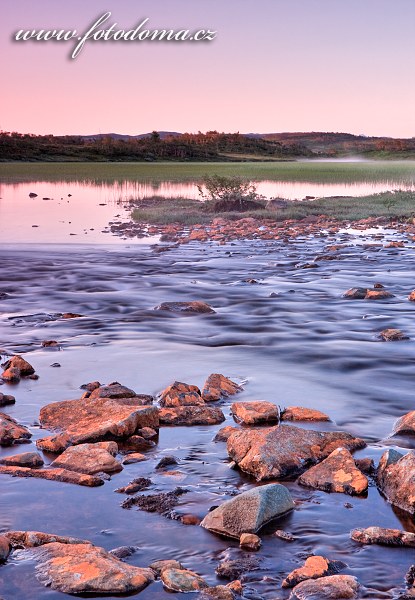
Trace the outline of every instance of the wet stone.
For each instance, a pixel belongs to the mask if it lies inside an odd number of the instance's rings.
[[[153,483],[149,478],[141,477],[133,480],[127,485],[123,487],[116,489],[115,492],[119,493],[132,494],[146,489]]]
[[[41,456],[36,452],[28,452],[6,457],[0,460],[0,464],[8,466],[17,466],[34,468],[43,466],[44,462]]]
[[[157,470],[163,469],[167,467],[168,466],[178,465],[178,463],[177,459],[173,456],[169,455],[162,458],[158,463],[155,468]]]
[[[122,464],[125,465],[133,464],[147,460],[146,456],[140,453],[133,452],[126,455],[124,459],[122,460]]]
[[[0,412],[0,446],[11,446],[14,444],[26,443],[32,436],[26,427],[18,424],[16,420],[4,413]]]
[[[322,412],[317,410],[303,407],[290,406],[284,409],[281,413],[280,417],[281,421],[330,421],[329,416]]]
[[[160,560],[156,561],[149,565],[149,568],[153,570],[157,576],[160,576],[162,571],[165,569],[170,569],[172,568],[181,570],[183,567],[179,561],[173,560],[168,559],[166,560]]]
[[[53,467],[60,467],[81,473],[94,474],[102,472],[107,473],[114,473],[122,470],[122,464],[114,457],[118,451],[118,445],[114,442],[99,442],[94,444],[82,444],[68,448],[50,465]]]
[[[181,496],[187,493],[187,490],[182,488],[177,488],[174,490],[169,492],[154,494],[142,494],[126,499],[121,505],[122,508],[129,509],[135,506],[142,510],[152,513],[158,513],[167,517],[172,517],[172,511],[177,504],[179,504]]]
[[[322,577],[318,579],[309,579],[300,583],[294,587],[289,598],[291,600],[328,600],[353,599],[358,598],[359,583],[355,577],[347,575],[330,575],[332,576]]]
[[[35,371],[31,364],[24,359],[20,356],[16,355],[2,365],[4,370],[1,376],[3,380],[11,383],[15,383],[19,382],[22,377],[29,377],[34,375]]]
[[[221,578],[231,580],[239,580],[245,573],[258,570],[260,566],[260,562],[258,558],[251,556],[247,556],[236,559],[225,559],[219,563],[216,569],[216,574]]]
[[[183,406],[189,406],[204,405],[205,403],[200,394],[200,390],[196,386],[176,381],[160,393],[160,406],[168,408]]]
[[[377,482],[379,487],[390,503],[412,514],[415,514],[415,453],[412,451],[404,455],[392,449],[384,452],[381,457],[377,472]]]
[[[391,529],[376,527],[369,527],[365,529],[355,529],[351,531],[350,538],[356,542],[363,544],[375,544],[400,547],[408,547],[415,548],[415,533],[405,531],[396,529]]]
[[[5,536],[0,534],[0,564],[5,562],[7,559],[10,553],[11,548],[10,543],[7,537]]]
[[[291,572],[282,582],[282,587],[293,587],[303,581],[310,579],[316,579],[318,578],[336,574],[342,569],[346,567],[344,563],[337,561],[332,561],[322,556],[311,556],[305,561],[305,565]]]
[[[384,341],[396,341],[407,340],[410,338],[405,333],[398,329],[385,329],[379,333],[379,338]]]
[[[344,493],[352,495],[357,495],[365,493],[368,487],[368,479],[356,466],[353,458],[349,451],[343,448],[338,448],[331,453],[327,458],[317,465],[312,467],[300,476],[298,482],[302,485],[327,492],[333,492]]]
[[[251,402],[243,402],[233,403],[231,407],[231,411],[236,421],[241,422],[246,425],[253,425],[278,422],[279,418],[279,410],[277,406],[271,402],[259,401],[253,401]]]
[[[54,481],[73,484],[90,487],[95,487],[103,485],[104,481],[101,477],[76,472],[61,468],[34,469],[25,467],[13,466],[0,466],[0,474],[10,475],[14,477],[31,478],[45,479],[50,481]]]
[[[204,579],[197,574],[187,569],[165,568],[160,572],[160,577],[165,587],[169,590],[175,592],[196,592],[208,587],[208,585],[204,580]]]
[[[241,534],[239,542],[241,547],[242,548],[255,551],[261,547],[262,542],[260,537],[254,534],[246,533]]]
[[[214,438],[214,441],[219,442],[226,442],[230,436],[232,434],[240,430],[239,428],[231,426],[225,426],[218,431]]]
[[[15,397],[11,395],[5,395],[7,394],[0,393],[0,407],[1,407],[14,404],[15,402]]]
[[[225,398],[234,395],[243,390],[243,388],[228,378],[221,374],[210,374],[203,386],[202,395],[203,400],[207,402],[220,400],[221,398]]]
[[[115,548],[109,551],[110,554],[115,557],[121,560],[125,559],[131,556],[137,552],[138,550],[139,552],[139,547],[135,546],[120,546],[122,547]]]
[[[225,417],[222,411],[218,407],[198,406],[182,406],[174,408],[160,408],[159,413],[160,425],[213,425],[218,424],[224,421]]]
[[[154,310],[159,311],[165,311],[177,313],[182,314],[211,314],[216,312],[209,304],[201,301],[192,301],[190,302],[164,302],[154,308]]]

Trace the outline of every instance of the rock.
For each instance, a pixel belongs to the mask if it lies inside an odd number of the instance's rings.
[[[201,523],[201,526],[215,533],[229,537],[239,539],[242,533],[256,533],[268,522],[286,513],[294,508],[294,503],[287,488],[279,484],[267,484],[247,491],[225,502],[207,514]]]
[[[215,441],[226,442],[232,433],[239,431],[240,431],[240,429],[236,427],[230,426],[225,426],[218,431],[213,441]]]
[[[72,444],[70,436],[64,434],[60,434],[55,436],[50,436],[36,440],[36,447],[45,452],[56,453],[58,454],[62,452]]]
[[[364,529],[355,529],[351,531],[350,536],[354,541],[363,544],[374,544],[403,547],[415,547],[415,533],[394,529],[388,529],[377,527],[369,527]]]
[[[362,458],[358,459],[355,459],[354,461],[357,468],[361,471],[367,475],[370,475],[374,473],[375,469],[374,463],[373,459],[369,458]]]
[[[177,459],[173,456],[169,455],[171,456],[166,456],[161,459],[158,463],[155,468],[157,470],[163,469],[168,466],[177,465],[178,463]]]
[[[298,482],[302,485],[327,492],[335,492],[344,493],[352,495],[358,495],[366,492],[368,487],[368,479],[356,466],[353,458],[349,451],[343,448],[337,448],[327,458],[317,465],[312,467],[300,476]]]
[[[103,485],[104,481],[99,477],[85,474],[81,474],[61,468],[41,469],[33,469],[25,467],[11,466],[0,466],[0,474],[6,474],[15,477],[31,478],[30,477],[75,484],[83,486],[92,487]]]
[[[415,513],[415,453],[412,451],[404,455],[392,449],[383,452],[380,460],[377,472],[377,482],[379,487],[390,503],[413,514]]]
[[[226,586],[216,586],[214,587],[205,589],[201,592],[200,597],[201,600],[235,600],[236,596],[231,589]]]
[[[295,540],[295,537],[290,533],[283,530],[276,530],[274,533],[275,536],[285,541],[289,541],[290,542]]]
[[[144,438],[144,439],[149,440],[153,439],[157,437],[158,437],[158,432],[154,429],[150,427],[146,427],[139,429],[136,433]]]
[[[150,479],[142,477],[133,480],[126,486],[116,489],[115,492],[120,493],[130,494],[147,489],[152,483]]]
[[[415,302],[415,290],[413,290],[408,296],[408,300],[411,301]]]
[[[123,546],[110,550],[109,552],[111,555],[121,560],[122,560],[131,556],[136,553],[139,549],[138,547],[134,546]]]
[[[224,560],[220,562],[216,569],[216,574],[222,578],[232,580],[239,580],[241,576],[247,572],[258,570],[260,563],[257,557],[247,556],[232,560]]]
[[[30,194],[29,192],[29,197],[32,198],[34,198],[38,196],[38,194],[31,192]]]
[[[117,382],[114,382],[108,385],[96,387],[91,391],[90,398],[103,398],[116,399],[131,398],[136,396],[136,394],[133,390],[126,387],[122,385]]]
[[[13,404],[15,403],[15,397],[11,395],[7,395],[0,393],[0,407]]]
[[[366,288],[352,288],[348,290],[343,294],[344,299],[345,298],[350,299],[363,299],[365,298],[368,291],[368,289]]]
[[[122,444],[123,450],[132,451],[138,451],[147,450],[150,448],[155,446],[155,442],[150,440],[146,439],[139,435],[133,435],[126,439]]]
[[[24,443],[28,441],[32,436],[26,427],[18,424],[13,418],[8,415],[4,413],[0,412],[0,446],[11,446],[16,443],[17,444]]]
[[[10,543],[7,537],[3,535],[0,535],[0,564],[5,562],[7,559],[10,553],[11,547],[10,548]]]
[[[190,514],[180,515],[180,522],[185,525],[200,525],[201,521],[201,520],[198,516]]]
[[[254,534],[246,533],[242,533],[239,540],[240,544],[241,547],[245,549],[252,550],[259,550],[262,544],[261,538]]]
[[[147,460],[146,456],[140,453],[130,453],[123,459],[122,463],[123,465],[127,465],[136,463],[141,462]]]
[[[196,386],[176,381],[160,393],[160,406],[165,407],[193,406],[200,405],[204,405],[205,403],[200,394],[200,390]]]
[[[54,348],[59,347],[59,343],[55,340],[44,340],[43,342],[42,340],[41,346],[45,348]]]
[[[151,570],[127,565],[104,550],[91,544],[79,544],[73,545],[54,542],[31,551],[39,564],[36,570],[38,579],[45,585],[60,592],[70,594],[90,593],[99,594],[120,594],[140,591],[155,579]]]
[[[83,316],[83,315],[77,313],[67,312],[62,314],[61,313],[61,318],[64,319],[70,319],[79,318]]]
[[[286,408],[281,412],[280,419],[282,421],[330,421],[330,418],[324,413],[317,410],[308,408],[302,407],[291,406]]]
[[[237,384],[221,374],[215,374],[210,374],[205,382],[202,391],[202,397],[205,402],[216,401],[223,397],[228,397],[237,393],[243,390],[243,388]]]
[[[119,461],[114,458],[118,451],[118,445],[114,442],[100,442],[93,444],[81,444],[69,447],[57,458],[51,464],[52,467],[61,467],[68,470],[92,475],[100,472],[113,473],[121,471],[123,467]]]
[[[384,341],[397,341],[406,340],[410,338],[405,334],[405,333],[398,329],[385,329],[379,333],[379,338],[383,340]]]
[[[253,425],[278,422],[279,418],[279,410],[277,406],[271,402],[257,401],[251,402],[241,402],[233,403],[231,407],[231,411],[234,417],[238,422],[242,422],[246,425]]]
[[[198,406],[182,406],[174,408],[160,408],[159,413],[160,425],[213,425],[218,424],[224,421],[225,417],[222,411],[218,407]]]
[[[100,387],[101,387],[101,383],[98,381],[93,381],[95,382],[90,382],[86,384],[81,385],[80,387],[85,390],[91,392]]]
[[[126,499],[121,505],[122,508],[129,509],[135,506],[147,512],[154,513],[158,513],[167,517],[171,516],[172,510],[179,502],[180,497],[188,491],[180,487],[174,490],[169,492],[155,494],[139,495]]]
[[[180,592],[184,593],[189,592],[197,592],[209,586],[202,577],[191,571],[186,569],[168,568],[164,568],[161,572],[160,577],[165,587],[169,590],[175,592]]]
[[[162,571],[165,569],[170,569],[172,568],[181,570],[183,567],[180,562],[179,562],[175,560],[161,560],[153,562],[150,566],[149,564],[149,568],[153,570],[157,576],[160,576]]]
[[[134,434],[137,429],[144,427],[159,428],[158,409],[153,406],[133,406],[123,405],[123,400],[99,398],[86,398],[52,403],[43,407],[40,412],[40,421],[43,427],[53,431],[65,431],[64,435],[69,437],[73,445],[88,442],[94,442],[110,438],[126,438]]]
[[[395,296],[391,293],[385,290],[368,290],[365,299],[371,300],[388,299],[393,297]]]
[[[41,456],[36,452],[28,452],[10,456],[8,456],[0,460],[0,464],[11,466],[31,467],[32,468],[40,467],[44,465],[44,462]]]
[[[310,466],[324,459],[337,448],[342,447],[352,450],[363,448],[366,444],[363,440],[342,432],[325,432],[301,429],[291,425],[281,425],[275,427],[245,430],[233,433],[228,439],[227,448],[230,458],[235,461],[241,470],[253,476],[259,481],[272,478],[283,478],[300,474]]]
[[[237,596],[239,595],[240,597],[243,593],[243,589],[242,584],[240,580],[236,580],[226,585],[226,587],[227,587],[233,591]]]
[[[211,314],[216,312],[210,305],[204,302],[200,301],[193,301],[189,302],[166,302],[162,303],[154,308],[154,310],[161,311],[167,311],[176,313],[195,314]]]
[[[4,381],[13,382],[18,382],[22,376],[23,377],[33,375],[35,372],[34,368],[24,359],[20,356],[16,355],[1,366],[5,369],[1,376]]]
[[[338,561],[331,561],[322,556],[310,556],[305,562],[304,566],[293,571],[282,581],[282,587],[293,587],[303,581],[310,579],[315,579],[336,574],[347,565]]]
[[[309,579],[300,583],[293,589],[289,598],[291,600],[329,600],[352,599],[358,598],[359,583],[355,577],[348,575],[330,575],[332,576],[322,577],[318,579]]]
[[[393,427],[392,435],[403,434],[408,434],[415,435],[415,411],[410,411],[404,415],[396,421]]]
[[[10,545],[15,549],[24,549],[37,547],[54,542],[58,542],[64,544],[86,544],[90,542],[77,538],[57,535],[34,531],[20,531],[16,530],[7,532],[3,535],[9,540]]]

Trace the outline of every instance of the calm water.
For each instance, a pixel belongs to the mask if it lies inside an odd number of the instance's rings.
[[[28,184],[1,184],[0,217],[1,291],[10,295],[0,302],[0,347],[10,352],[25,352],[41,379],[1,386],[1,392],[16,395],[16,405],[1,409],[32,429],[33,441],[46,434],[37,426],[40,407],[50,402],[80,397],[82,384],[97,379],[104,383],[117,380],[141,393],[155,394],[176,379],[201,386],[208,373],[218,372],[247,383],[239,400],[269,400],[282,406],[299,405],[317,408],[329,413],[335,423],[328,426],[364,437],[370,445],[357,455],[377,458],[391,444],[415,448],[413,440],[387,440],[395,419],[413,408],[415,340],[414,307],[405,297],[415,286],[413,274],[414,248],[387,250],[378,245],[398,235],[378,230],[299,239],[291,242],[240,242],[224,246],[192,244],[156,255],[150,246],[155,240],[131,240],[128,244],[106,232],[109,221],[129,218],[119,198],[148,193],[134,184],[119,187],[39,182]],[[220,559],[245,555],[234,541],[221,539],[196,526],[187,526],[160,516],[119,507],[124,497],[113,491],[138,476],[149,476],[153,482],[150,492],[173,490],[178,484],[188,489],[176,511],[204,516],[210,507],[253,485],[253,481],[228,468],[225,444],[211,441],[219,427],[162,428],[158,445],[148,453],[148,461],[127,467],[100,488],[90,489],[66,484],[0,476],[0,530],[14,529],[35,530],[82,537],[108,549],[123,545],[136,545],[141,549],[127,561],[142,567],[157,559],[174,558],[203,575],[211,585],[220,583],[214,572]],[[374,525],[403,528],[415,532],[414,520],[390,507],[372,485],[367,499],[313,491],[286,482],[298,504],[297,511],[267,528],[259,554],[260,569],[246,575],[246,597],[268,600],[286,599],[289,594],[280,590],[281,580],[311,552],[342,560],[365,587],[363,598],[398,598],[404,588],[404,575],[413,561],[413,550],[358,546],[349,540],[350,528]],[[33,562],[26,553],[16,553],[0,571],[0,596],[6,600],[62,600],[65,596],[42,586],[36,581]],[[151,311],[161,301],[198,299],[209,302],[217,311],[215,315],[179,318]],[[397,296],[389,302],[344,301],[340,295],[351,286],[369,286],[379,280]],[[327,245],[339,242],[348,244],[334,261],[321,261],[317,270],[299,270],[294,267],[322,253]],[[387,327],[401,328],[412,338],[407,343],[379,343],[375,334]],[[179,458],[178,477],[154,473],[154,466],[167,453]],[[158,581],[138,596],[146,600],[170,598]],[[275,538],[271,533],[282,527],[297,537],[291,544]],[[68,311],[83,314],[79,320],[57,321],[51,315]],[[44,339],[57,339],[63,347],[59,352],[40,347]],[[0,457],[33,449],[34,444],[0,450]],[[164,184],[159,189],[147,188],[149,195],[173,189]],[[229,425],[229,402],[222,404]],[[299,195],[315,195],[309,185]],[[280,191],[270,190],[268,195],[284,195]],[[258,285],[243,283],[253,277]],[[49,366],[59,361],[60,369]]]

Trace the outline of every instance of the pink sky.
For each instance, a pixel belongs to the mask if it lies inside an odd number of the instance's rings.
[[[2,3],[0,28],[1,76],[2,80],[0,130],[53,134],[114,132],[135,134],[154,130],[193,131],[214,129],[239,132],[333,131],[407,137],[415,136],[415,82],[413,77],[415,57],[415,2],[411,0],[245,0],[120,0],[109,2],[75,0],[65,3],[54,0],[15,0]],[[88,43],[76,61],[68,59],[74,43],[12,41],[12,34],[20,29],[74,28],[83,33],[91,22],[108,10],[112,12],[110,23],[117,22],[121,29],[132,29],[142,18],[149,17],[149,28],[198,29],[217,29],[217,39],[209,43],[163,43],[149,42]]]

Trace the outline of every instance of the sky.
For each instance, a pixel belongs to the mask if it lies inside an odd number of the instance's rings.
[[[0,0],[0,130],[47,134],[92,134],[113,132],[133,135],[154,130],[189,132],[213,130],[232,132],[342,131],[358,134],[400,137],[415,137],[415,0],[104,0]],[[117,23],[116,29],[133,29],[145,18],[149,18],[147,29],[209,29],[217,32],[216,40],[205,42],[87,42],[76,60],[69,58],[77,42],[14,41],[13,36],[19,30],[59,29],[74,30],[82,35],[96,19],[109,11],[112,17],[102,27]]]

